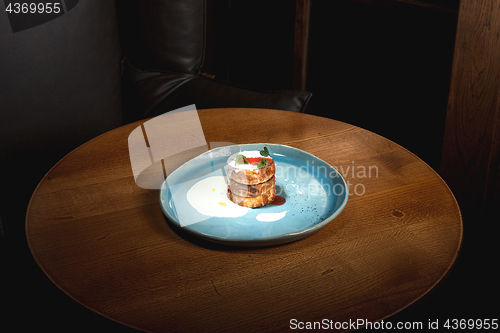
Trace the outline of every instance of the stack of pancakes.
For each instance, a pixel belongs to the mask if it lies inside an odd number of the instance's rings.
[[[276,198],[275,177],[275,164],[272,157],[265,157],[269,162],[262,168],[249,168],[248,165],[242,166],[235,165],[234,160],[232,164],[229,158],[227,167],[228,183],[228,198],[233,202],[243,207],[254,208],[264,206],[272,202]]]

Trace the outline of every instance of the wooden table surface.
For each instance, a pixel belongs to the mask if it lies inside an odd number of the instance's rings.
[[[144,189],[136,185],[132,172],[127,140],[129,135],[142,121],[121,127],[91,140],[65,157],[43,178],[33,195],[26,215],[26,230],[29,246],[39,266],[57,286],[81,304],[113,320],[141,330],[153,332],[287,331],[296,324],[326,320],[334,328],[361,319],[372,322],[386,318],[411,305],[439,283],[454,264],[462,241],[462,220],[456,200],[444,181],[426,164],[406,149],[376,134],[348,124],[311,115],[272,110],[214,109],[198,111],[206,142],[258,143],[263,142],[289,145],[306,151],[336,167],[349,184],[349,201],[340,215],[324,228],[304,239],[280,246],[261,248],[239,248],[213,244],[190,236],[167,222],[159,203],[159,191]]]

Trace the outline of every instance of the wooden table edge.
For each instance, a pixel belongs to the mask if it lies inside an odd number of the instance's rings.
[[[418,156],[406,148],[395,142],[379,134],[355,125],[329,118],[325,118],[331,120],[351,126],[353,130],[362,130],[368,132],[392,143],[410,154],[421,162],[431,171],[435,174],[446,187],[453,200],[458,215],[460,227],[458,245],[453,259],[440,278],[427,290],[421,295],[410,303],[386,316],[376,321],[385,320],[395,315],[400,313],[429,296],[435,290],[444,283],[452,271],[456,263],[461,251],[463,243],[463,217],[457,200],[450,188],[438,172],[437,172]],[[139,328],[110,317],[101,312],[91,308],[72,296],[62,288],[56,282],[40,263],[32,248],[33,248],[30,240],[29,231],[28,215],[33,202],[33,198],[43,182],[56,167],[76,151],[89,144],[110,132],[122,129],[125,127],[135,128],[156,117],[151,117],[144,119],[135,121],[118,127],[105,132],[87,141],[73,149],[62,158],[47,171],[37,185],[30,198],[25,215],[25,233],[28,246],[33,257],[38,266],[54,285],[72,299],[87,309],[107,319],[133,329],[144,331]],[[197,110],[209,111],[221,109],[253,109],[251,108],[229,108],[220,108],[198,109]],[[258,108],[258,109],[286,112],[291,112],[283,110]],[[323,117],[305,113],[297,113],[313,117],[324,118]]]

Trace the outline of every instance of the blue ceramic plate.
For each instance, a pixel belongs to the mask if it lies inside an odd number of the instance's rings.
[[[162,185],[160,192],[160,201],[164,213],[175,225],[192,234],[217,243],[240,246],[269,246],[291,242],[305,237],[325,226],[341,213],[348,200],[348,189],[345,181],[337,171],[327,163],[308,153],[293,147],[274,144],[244,144],[217,148],[206,152],[187,162],[169,175]],[[240,151],[249,150],[262,150],[265,145],[268,149],[275,162],[276,168],[275,178],[277,194],[287,201],[281,205],[272,205],[251,209],[238,206],[227,199],[227,190],[225,165],[229,156]]]

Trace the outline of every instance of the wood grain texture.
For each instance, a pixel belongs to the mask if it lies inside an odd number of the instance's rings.
[[[141,189],[134,182],[127,149],[127,137],[141,122],[127,125],[96,138],[69,154],[46,175],[33,195],[26,217],[27,240],[36,261],[53,282],[78,302],[111,319],[148,332],[289,331],[291,318],[301,321],[320,321],[325,318],[340,322],[359,319],[374,321],[385,318],[410,305],[429,291],[445,276],[455,261],[462,241],[462,221],[458,205],[446,184],[432,169],[411,153],[394,143],[368,131],[343,123],[310,115],[273,110],[243,109],[198,110],[207,142],[255,143],[262,142],[285,144],[307,151],[336,167],[350,184],[351,195],[344,211],[323,229],[300,241],[276,247],[239,249],[212,244],[188,235],[167,223],[160,208],[158,191]],[[265,117],[268,126],[259,126]]]
[[[441,166],[440,172],[453,190],[459,201],[466,217],[473,218],[476,222],[484,219],[484,214],[499,203],[496,183],[500,168],[500,101],[499,96],[500,84],[500,4],[496,1],[475,1],[465,0],[460,2],[460,6],[451,80]]]

